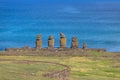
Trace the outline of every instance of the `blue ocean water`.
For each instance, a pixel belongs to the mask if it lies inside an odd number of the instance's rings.
[[[48,37],[49,35],[53,35],[55,39],[55,47],[59,47],[59,40],[60,36],[59,33],[62,32],[66,35],[67,39],[67,47],[71,47],[71,40],[72,36],[74,36],[78,37],[79,41],[79,47],[82,47],[84,42],[87,42],[89,48],[104,48],[111,52],[119,52],[120,50],[120,3],[114,2],[100,2],[102,3],[96,2],[87,3],[85,2],[48,2],[36,0],[25,0],[27,1],[21,0],[0,0],[0,50],[4,50],[5,48],[18,47],[26,46],[35,47],[35,43],[36,35],[38,34],[42,34],[43,43],[43,47],[47,47],[47,43]]]

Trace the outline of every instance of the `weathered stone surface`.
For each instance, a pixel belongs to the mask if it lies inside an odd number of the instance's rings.
[[[64,34],[62,33],[60,33],[60,48],[66,48],[66,38]]]
[[[53,78],[57,80],[69,80],[70,74],[70,68],[68,68],[61,71],[57,71],[52,73],[49,73],[42,76],[49,78]]]
[[[49,37],[49,40],[55,39],[54,38],[51,34]]]
[[[42,47],[42,38],[41,40],[42,36],[40,35],[41,34],[37,35],[36,43],[36,47],[37,49],[41,49]]]
[[[81,48],[78,48],[78,44],[79,43],[77,37],[73,37],[72,39],[72,43],[71,48],[66,48],[66,42],[67,40],[64,34],[62,33],[60,33],[60,48],[51,49],[43,48],[42,47],[42,37],[39,33],[39,35],[37,35],[36,44],[36,48],[31,48],[27,46],[20,48],[6,48],[5,50],[8,54],[8,52],[11,53],[16,53],[21,52],[19,53],[24,52],[29,52],[30,51],[31,52],[32,51],[36,53],[37,51],[37,53],[41,51],[49,51],[52,53],[47,53],[44,55],[62,55],[60,54],[53,54],[55,53],[59,52],[58,53],[60,52],[61,53],[60,51],[67,51],[67,52],[74,49],[70,49],[72,48],[77,48],[76,50],[80,50],[78,51],[82,53],[85,51],[95,51],[102,52],[106,52],[106,50],[104,49],[96,49],[92,48],[94,49],[88,48],[87,49],[87,45],[86,41],[83,45],[83,46],[82,50]],[[54,48],[54,37],[53,36],[49,36],[48,41],[48,48]],[[42,55],[44,54],[39,54]]]
[[[54,48],[54,37],[51,35],[50,34],[48,41],[48,48]]]
[[[77,37],[72,37],[72,46],[70,47],[74,48],[78,48],[78,41]]]
[[[44,77],[48,78],[52,78],[56,80],[69,80],[71,70],[70,67],[62,64],[58,64],[58,65],[63,66],[66,68],[63,70],[51,72],[48,73],[43,75]]]
[[[32,49],[28,46],[25,46],[21,48],[24,49],[26,50],[27,49]]]
[[[60,37],[63,38],[65,38],[65,35],[62,33],[60,33]]]
[[[83,49],[87,49],[87,44],[88,43],[84,42],[83,47]]]

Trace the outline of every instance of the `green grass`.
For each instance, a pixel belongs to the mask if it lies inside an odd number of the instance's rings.
[[[23,63],[18,62],[20,61],[15,62],[17,61],[13,62],[15,61],[1,61],[0,64],[0,79],[3,80],[38,80],[42,79],[43,80],[47,80],[41,76],[44,74],[50,72],[59,70],[63,70],[65,68],[63,67],[62,66],[49,63],[40,63],[42,62],[36,63],[28,63],[30,64]]]
[[[32,56],[0,56],[0,59],[9,59],[24,60],[41,61],[46,61],[59,63],[64,64],[70,66],[71,70],[70,80],[120,80],[120,57],[114,57],[114,58],[110,56],[111,57],[102,57],[101,54],[103,53],[99,52],[93,52],[92,55],[97,55],[99,56],[87,57],[55,57],[50,57]],[[57,66],[57,67],[47,64],[42,65],[42,64],[37,65],[35,64],[30,65],[26,64],[14,64],[10,62],[0,62],[0,79],[3,80],[49,80],[49,79],[44,78],[40,76],[42,71],[42,73],[52,71],[50,70],[63,69],[61,66]],[[8,73],[15,70],[17,72],[21,72],[28,73],[28,75],[19,75],[16,73],[11,73],[13,74]],[[35,76],[30,76],[29,73],[35,73]]]

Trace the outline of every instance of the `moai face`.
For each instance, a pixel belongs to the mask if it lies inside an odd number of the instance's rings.
[[[72,42],[78,42],[78,41],[77,37],[72,37]]]
[[[64,34],[62,33],[60,33],[60,48],[66,48],[66,38]]]
[[[72,46],[70,47],[74,48],[78,48],[78,41],[77,37],[72,37]]]
[[[49,40],[55,39],[54,38],[51,34],[49,37]]]
[[[48,48],[54,48],[54,38],[51,34],[48,39]]]
[[[37,35],[37,39],[41,39],[42,36],[39,34]]]

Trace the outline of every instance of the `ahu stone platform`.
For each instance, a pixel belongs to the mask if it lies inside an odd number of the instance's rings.
[[[67,41],[67,39],[63,33],[60,33],[60,37],[59,41],[60,43],[60,47],[56,48],[54,47],[55,41],[54,37],[51,35],[49,36],[48,41],[48,48],[43,48],[42,45],[42,35],[38,34],[40,35],[37,35],[36,42],[35,41],[36,47],[34,48],[30,48],[29,46],[25,46],[21,48],[6,48],[5,51],[6,53],[17,54],[22,53],[20,54],[25,53],[29,54],[27,53],[32,54],[30,53],[34,54],[36,53],[42,55],[49,55],[47,54],[52,55],[66,54],[69,55],[67,54],[72,55],[74,55],[75,52],[79,53],[77,54],[91,51],[106,52],[106,50],[104,49],[97,49],[93,48],[95,49],[87,48],[87,44],[85,41],[82,48],[79,48],[79,44],[78,39],[77,37],[72,37],[71,43],[71,47],[69,48],[66,47]]]

